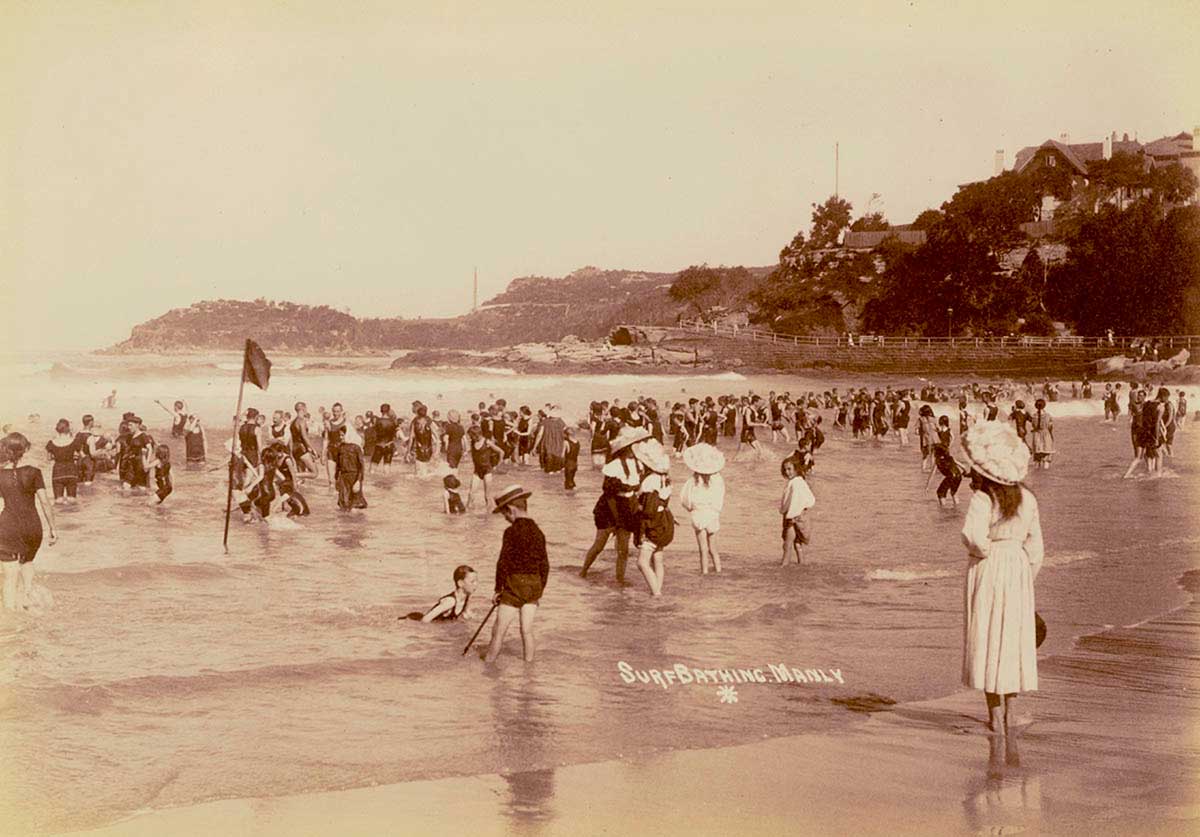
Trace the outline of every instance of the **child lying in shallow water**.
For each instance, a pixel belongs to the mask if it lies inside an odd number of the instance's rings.
[[[460,565],[454,570],[453,577],[455,587],[453,591],[444,595],[425,613],[419,611],[409,612],[404,618],[425,623],[441,621],[453,621],[467,617],[470,598],[477,584],[477,575],[473,568],[468,565]]]

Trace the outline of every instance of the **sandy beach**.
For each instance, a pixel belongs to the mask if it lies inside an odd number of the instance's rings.
[[[798,735],[736,746],[501,775],[496,774],[286,797],[230,800],[150,813],[86,834],[123,837],[217,833],[244,835],[371,834],[780,834],[1184,834],[1200,828],[1200,744],[1195,731],[1200,712],[1200,605],[1194,602],[1142,624],[1082,638],[1073,650],[1042,661],[1042,689],[1022,702],[1033,721],[1006,739],[986,734],[981,695],[966,691],[936,700],[885,707],[837,734]],[[1183,581],[1190,593],[1200,590],[1200,574],[1192,571]]]

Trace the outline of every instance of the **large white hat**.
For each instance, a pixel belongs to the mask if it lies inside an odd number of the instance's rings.
[[[962,448],[973,468],[986,478],[1005,485],[1014,485],[1020,482],[1027,476],[1030,456],[1030,449],[1019,437],[1011,425],[1005,422],[989,421],[973,425],[961,438]]]
[[[636,443],[644,440],[650,438],[651,434],[645,428],[637,428],[629,426],[622,426],[615,438],[611,440],[609,448],[611,453],[616,453],[625,448]]]
[[[671,463],[670,458],[660,442],[654,439],[649,439],[634,447],[633,452],[638,461],[655,473],[664,474],[669,472]]]
[[[715,474],[722,470],[725,464],[725,457],[723,453],[711,444],[705,443],[700,443],[687,448],[683,452],[683,460],[686,466],[695,473],[704,474]]]

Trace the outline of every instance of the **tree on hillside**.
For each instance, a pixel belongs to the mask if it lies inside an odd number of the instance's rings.
[[[960,188],[954,196],[942,206],[942,224],[931,227],[930,234],[934,235],[941,229],[953,228],[956,234],[980,243],[991,252],[999,256],[1021,244],[1027,238],[1020,228],[1021,224],[1035,220],[1040,203],[1040,197],[1030,180],[1010,171],[985,181],[969,184]]]
[[[856,232],[885,231],[889,229],[889,224],[882,212],[877,211],[862,216],[854,221],[850,227],[850,231]]]
[[[1156,167],[1148,173],[1146,184],[1155,199],[1171,205],[1181,204],[1191,199],[1200,186],[1200,182],[1193,171],[1177,163]]]
[[[667,293],[675,301],[688,304],[701,314],[716,306],[730,307],[745,295],[755,283],[753,277],[745,267],[710,267],[706,265],[688,267],[680,272]]]
[[[1065,263],[1051,272],[1047,302],[1052,312],[1075,323],[1081,333],[1099,334],[1109,327],[1123,334],[1148,334],[1181,333],[1188,324],[1195,326],[1193,305],[1200,287],[1200,206],[1176,207],[1163,214],[1160,206],[1150,195],[1137,200],[1123,210],[1112,204],[1104,204],[1096,214],[1086,217],[1068,240],[1069,251]]]
[[[780,251],[779,258],[779,265],[780,269],[793,271],[797,270],[807,251],[807,246],[803,231],[798,231],[789,244]]]
[[[913,230],[927,230],[942,220],[943,215],[939,210],[931,209],[927,209],[918,214],[911,226]]]
[[[808,246],[812,249],[821,249],[837,245],[839,234],[850,225],[852,206],[849,202],[836,196],[831,196],[822,204],[813,204],[812,223]]]

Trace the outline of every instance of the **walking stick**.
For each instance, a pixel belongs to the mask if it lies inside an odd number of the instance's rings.
[[[462,653],[465,656],[490,618],[498,606],[498,602],[492,605],[492,607],[488,612],[478,628],[464,649]]]

